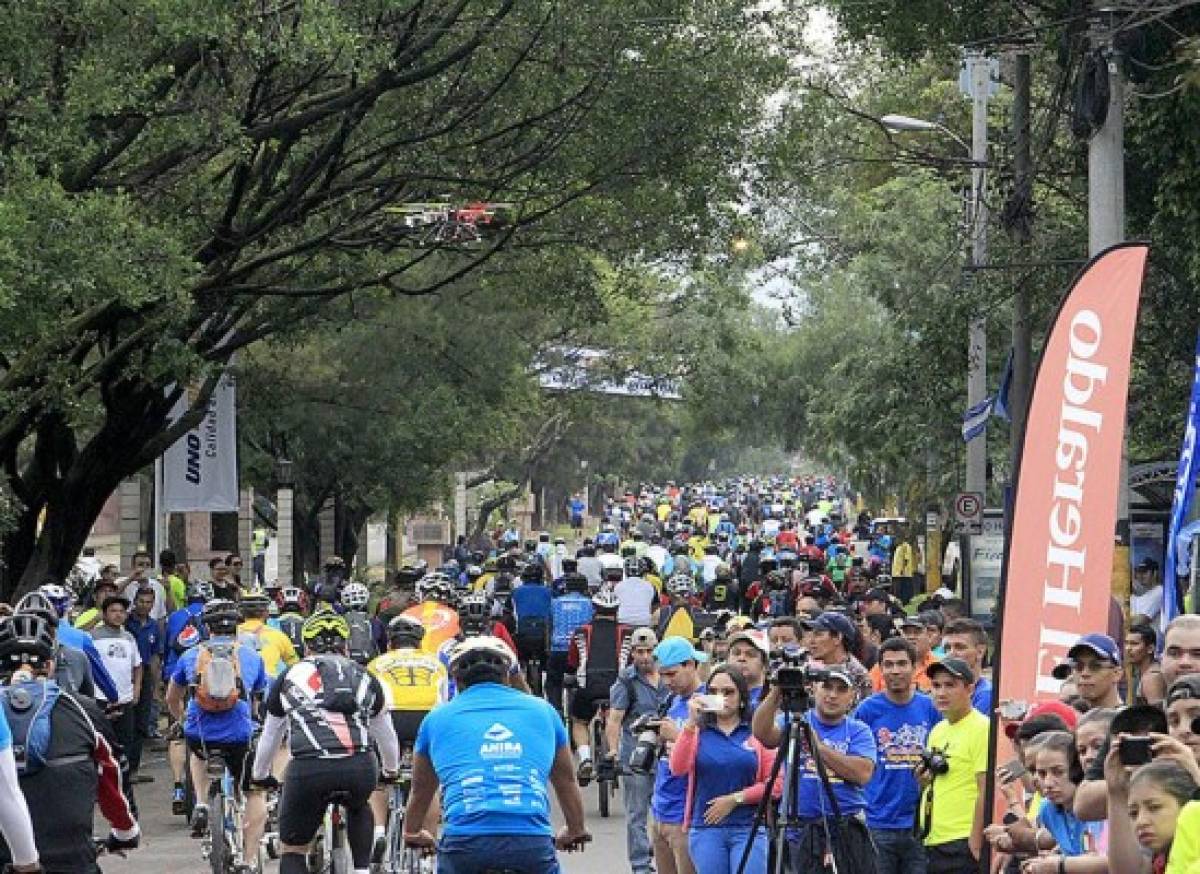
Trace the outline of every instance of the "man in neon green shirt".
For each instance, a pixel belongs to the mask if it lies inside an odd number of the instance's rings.
[[[923,786],[921,802],[917,812],[919,828],[925,842],[928,874],[975,874],[981,850],[984,816],[984,782],[987,772],[990,721],[971,705],[977,677],[963,660],[951,657],[931,665],[927,670],[935,706],[944,718],[929,733],[926,749],[929,753],[940,752],[945,761],[944,768],[918,767],[917,775]]]

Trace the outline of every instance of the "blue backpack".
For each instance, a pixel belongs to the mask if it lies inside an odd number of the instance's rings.
[[[19,776],[30,776],[51,765],[69,764],[88,760],[88,756],[71,756],[56,760],[49,759],[51,740],[51,715],[62,694],[59,685],[51,680],[20,682],[0,689],[0,702],[13,736],[13,751]]]

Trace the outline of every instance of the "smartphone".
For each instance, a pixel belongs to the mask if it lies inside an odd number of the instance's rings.
[[[1001,767],[1003,774],[1001,778],[1002,784],[1007,784],[1021,777],[1026,773],[1026,769],[1020,759],[1013,759]]]
[[[1127,736],[1120,739],[1119,756],[1122,765],[1136,766],[1148,763],[1152,760],[1153,756],[1151,748],[1152,740],[1149,736]]]
[[[698,706],[702,711],[711,712],[720,712],[724,707],[725,700],[723,695],[709,694],[697,696],[699,702]]]

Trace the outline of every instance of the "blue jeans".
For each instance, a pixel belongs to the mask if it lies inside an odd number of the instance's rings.
[[[654,773],[643,775],[630,773],[622,773],[621,778],[626,825],[627,851],[631,869],[635,874],[646,874],[653,871],[653,853],[648,831],[648,817],[655,779]],[[621,761],[625,761],[629,758],[625,756]]]
[[[689,851],[696,871],[705,874],[734,874],[738,869],[752,826],[710,827],[698,827],[692,825],[688,833]],[[746,872],[763,872],[767,871],[768,841],[766,829],[760,827],[754,839],[745,869]]]
[[[477,874],[493,869],[530,874],[559,874],[560,870],[552,837],[533,835],[462,835],[442,838],[438,847],[438,874]]]
[[[926,865],[924,847],[909,829],[870,829],[870,833],[875,845],[878,874],[926,874]]]

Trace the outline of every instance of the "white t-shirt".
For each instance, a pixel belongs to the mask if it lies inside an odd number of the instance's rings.
[[[155,601],[150,613],[152,619],[159,620],[166,617],[167,611],[164,588],[158,580],[153,578],[149,578],[142,582],[155,592]],[[139,589],[143,585],[136,581],[127,579],[122,593],[132,604]]]
[[[101,624],[93,630],[94,642],[105,667],[112,678],[118,694],[117,703],[126,704],[133,700],[133,672],[142,662],[136,640],[131,633],[123,629],[115,630]]]
[[[614,591],[618,598],[619,603],[617,619],[618,623],[631,627],[650,626],[654,603],[657,594],[654,586],[643,578],[634,576],[625,578],[615,586]]]
[[[1145,616],[1156,623],[1161,613],[1163,605],[1163,588],[1160,583],[1143,594],[1131,594],[1130,614]]]

